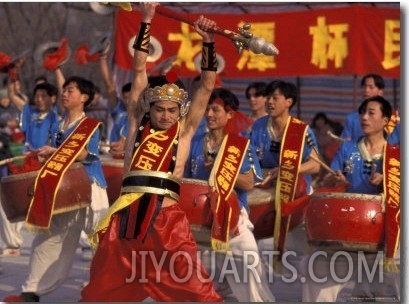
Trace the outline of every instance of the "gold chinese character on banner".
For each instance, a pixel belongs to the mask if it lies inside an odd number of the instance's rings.
[[[200,52],[202,48],[201,36],[194,31],[192,32],[189,24],[181,23],[181,29],[180,33],[168,33],[168,41],[180,41],[180,46],[178,50],[176,59],[174,63],[175,65],[180,66],[184,63],[187,69],[192,71],[196,70],[194,62],[194,58],[196,54]]]
[[[385,20],[385,36],[384,55],[384,59],[382,62],[382,64],[385,69],[389,69],[394,68],[400,66],[400,20]]]
[[[317,26],[311,26],[309,32],[312,37],[312,48],[311,63],[321,69],[325,69],[328,68],[328,61],[334,61],[334,68],[341,68],[343,65],[343,61],[348,55],[348,43],[345,34],[349,29],[349,24],[334,24],[326,25],[326,17],[317,17]]]

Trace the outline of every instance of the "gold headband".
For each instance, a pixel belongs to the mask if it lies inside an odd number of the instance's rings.
[[[157,86],[153,88],[148,88],[146,91],[145,96],[149,101],[149,103],[157,101],[172,101],[177,103],[181,105],[184,105],[184,103],[188,96],[187,92],[173,83],[167,83],[169,84],[165,84],[162,86]]]

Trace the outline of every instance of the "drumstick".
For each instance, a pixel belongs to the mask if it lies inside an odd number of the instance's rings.
[[[10,158],[5,159],[0,161],[0,166],[5,165],[9,163],[11,163],[18,160],[25,159],[26,157],[26,155],[20,155],[22,156],[17,156]]]
[[[371,167],[371,173],[370,178],[371,180],[374,176],[376,172],[377,166],[374,162]]]
[[[110,144],[100,143],[99,146],[102,147],[111,147],[111,145]]]
[[[327,133],[330,137],[341,142],[345,142],[346,140],[342,138],[341,138],[334,134],[329,130],[328,129]]]
[[[317,162],[326,170],[334,175],[337,175],[337,173],[333,170],[324,162],[320,159],[316,157],[317,156],[311,154],[310,157],[312,159]]]

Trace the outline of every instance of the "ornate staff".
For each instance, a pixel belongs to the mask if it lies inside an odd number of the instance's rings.
[[[253,37],[253,35],[250,31],[252,24],[246,23],[241,27],[239,29],[239,33],[217,27],[213,29],[214,34],[219,34],[232,40],[234,45],[240,54],[243,49],[249,50],[257,54],[261,53],[265,55],[271,56],[278,55],[279,53],[278,49],[271,43],[266,42],[264,38],[258,37]],[[156,7],[156,12],[166,17],[180,21],[189,24],[193,26],[194,22],[187,14],[182,14],[171,10],[161,5]],[[129,11],[133,11],[132,2],[102,2],[105,4],[109,4],[120,7],[125,10]]]

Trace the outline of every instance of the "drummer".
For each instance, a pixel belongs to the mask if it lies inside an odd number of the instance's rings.
[[[47,83],[42,83],[37,85],[36,85],[33,91],[34,101],[34,106],[30,106],[27,102],[22,106],[23,120],[22,130],[25,134],[25,144],[23,147],[23,153],[26,154],[48,143],[49,129],[52,123],[58,121],[58,116],[53,110],[53,105],[57,98],[58,90],[54,85]],[[0,222],[2,226],[1,229],[0,234],[6,246],[3,250],[2,256],[16,256],[20,255],[20,247],[23,242],[23,238],[21,234],[22,222],[10,223],[2,210],[0,213]],[[39,168],[35,168],[32,170],[36,170]]]
[[[40,198],[55,193],[56,189],[34,189],[35,193],[27,215],[26,222],[29,228],[35,230],[36,234],[33,240],[29,265],[30,265],[28,277],[22,287],[22,293],[18,296],[9,296],[4,299],[5,302],[38,302],[41,296],[56,290],[64,281],[68,275],[71,268],[81,232],[84,228],[89,234],[93,230],[96,223],[108,207],[108,199],[106,191],[106,183],[99,158],[99,151],[98,147],[100,135],[99,127],[100,123],[94,119],[85,117],[84,108],[92,100],[94,93],[94,87],[93,83],[83,78],[74,76],[66,80],[63,86],[62,99],[62,104],[66,111],[63,121],[52,124],[50,132],[50,145],[46,145],[37,149],[37,156],[45,162],[38,176],[60,179],[63,173],[59,176],[48,173],[65,172],[63,166],[69,166],[75,161],[81,161],[89,176],[91,184],[91,207],[78,209],[54,215],[50,211],[47,215],[43,212],[34,212],[38,210],[43,211],[45,205],[42,200],[36,200],[37,193],[41,194]]]
[[[347,183],[350,185],[345,189],[347,193],[379,194],[383,193],[387,198],[391,189],[385,188],[385,180],[389,175],[384,173],[384,168],[388,169],[392,155],[399,160],[399,147],[388,144],[386,139],[387,135],[385,128],[391,118],[392,110],[389,102],[381,96],[372,96],[363,101],[358,110],[361,127],[364,135],[356,142],[346,142],[342,144],[331,165],[336,174],[330,173],[324,178],[325,187],[332,187]],[[306,274],[307,280],[303,287],[303,301],[310,302],[335,302],[340,292],[347,282],[337,283],[330,275],[330,259],[337,251],[327,250],[328,256],[315,261],[314,265],[317,277],[327,276],[329,280],[320,283],[310,279],[310,274]],[[352,280],[356,285],[354,292],[360,290],[362,294],[353,294],[353,296],[362,296],[373,299],[377,296],[384,296],[385,284],[379,284],[379,268],[372,283],[363,272],[363,283],[358,283],[358,268],[357,264],[358,252],[348,252],[354,261]],[[335,272],[337,276],[343,278],[348,265],[345,260],[336,259]],[[377,264],[377,253],[365,253],[365,258],[370,267],[383,267]],[[399,289],[399,275],[392,272],[385,272],[383,276],[396,280],[396,289]],[[400,187],[400,178],[393,181],[396,187]],[[399,244],[397,235],[388,238]],[[390,200],[386,199],[386,209]],[[386,227],[386,233],[388,233],[390,227]],[[395,228],[399,231],[399,223]],[[399,297],[399,290],[395,296]]]
[[[266,88],[267,99],[266,106],[268,115],[262,117],[253,122],[251,136],[251,142],[256,148],[261,167],[268,172],[260,186],[275,190],[275,201],[277,206],[278,202],[289,206],[294,199],[302,196],[306,197],[313,192],[311,175],[319,173],[320,165],[309,156],[317,156],[318,148],[313,130],[306,124],[290,115],[290,111],[297,104],[297,87],[292,83],[280,80],[276,80],[269,83]],[[285,220],[278,215],[275,220],[280,220],[281,229],[270,227],[274,233],[274,250],[285,251],[293,251],[295,255],[295,263],[299,263],[302,256],[306,254],[308,247],[305,229],[303,222],[288,232],[288,238],[285,229]],[[259,242],[260,248],[271,249],[271,239],[266,239]],[[274,184],[278,184],[283,185],[278,189],[274,189]],[[292,176],[298,176],[298,179],[288,177]]]
[[[216,267],[219,273],[225,279],[223,284],[216,285],[216,290],[224,290],[226,286],[230,288],[232,295],[240,302],[274,302],[275,298],[269,288],[266,271],[263,266],[253,232],[254,226],[249,219],[249,209],[247,201],[248,191],[254,188],[254,181],[260,181],[262,177],[261,169],[253,147],[247,138],[238,136],[239,132],[246,131],[251,124],[251,120],[244,114],[238,111],[239,102],[236,96],[229,90],[222,88],[213,89],[205,114],[208,132],[202,137],[196,136],[192,142],[186,170],[184,177],[206,180],[212,179],[217,181],[226,169],[226,163],[238,167],[231,171],[238,172],[236,177],[232,178],[231,185],[237,194],[239,201],[231,202],[228,197],[223,197],[223,191],[216,187],[216,192],[222,197],[221,202],[230,202],[235,205],[232,218],[235,212],[238,217],[237,232],[230,231],[230,236],[224,240],[227,244],[224,250],[214,245],[215,239],[212,231],[212,246],[216,253]],[[234,258],[235,268],[240,271],[237,276],[223,274],[227,250],[230,250]],[[257,273],[243,273],[243,271],[250,272],[244,255],[250,252],[258,261],[255,268]],[[230,162],[231,152],[240,143],[245,146],[240,151],[245,151],[236,162]],[[224,225],[234,227],[233,221],[220,223]],[[216,273],[214,282],[221,283]],[[248,259],[247,263],[254,263]],[[215,213],[214,218],[219,217]]]

